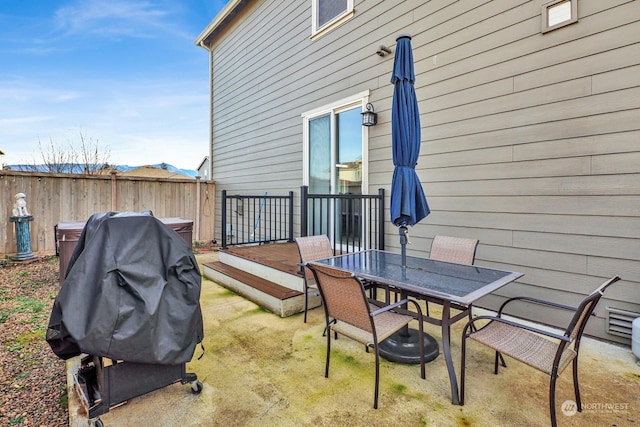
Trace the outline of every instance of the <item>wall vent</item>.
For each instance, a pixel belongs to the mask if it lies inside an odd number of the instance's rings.
[[[632,323],[634,319],[640,317],[640,313],[609,307],[607,307],[607,319],[606,317],[607,331],[610,334],[630,338],[632,335]]]

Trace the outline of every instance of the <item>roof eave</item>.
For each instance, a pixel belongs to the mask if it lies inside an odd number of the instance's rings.
[[[207,161],[208,163],[209,157],[210,156],[205,156],[199,165],[197,169],[199,170]]]
[[[230,0],[225,6],[200,34],[196,39],[194,43],[198,46],[207,49],[206,42],[218,32],[229,20],[235,16],[240,9],[249,2],[246,0]]]

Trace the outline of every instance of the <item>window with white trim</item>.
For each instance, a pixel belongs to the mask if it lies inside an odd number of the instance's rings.
[[[342,23],[351,17],[354,13],[353,0],[312,0],[312,36],[316,36],[321,34]]]
[[[366,184],[366,172],[362,169],[366,167],[366,149],[368,134],[368,128],[361,125],[361,114],[368,100],[367,92],[302,114],[304,126],[304,162],[305,184],[309,186],[312,193],[336,194],[344,193],[361,194]]]

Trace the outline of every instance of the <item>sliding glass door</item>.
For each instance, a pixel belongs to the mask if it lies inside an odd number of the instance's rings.
[[[348,194],[357,195],[362,194],[363,182],[363,128],[361,124],[361,102],[331,109],[308,119],[308,184],[310,194]],[[314,216],[310,220],[314,222],[315,234],[323,233],[333,237],[334,244],[347,244],[356,240],[361,241],[363,220],[361,220],[360,204],[349,199],[332,201],[326,206],[320,206],[321,201],[317,201],[318,206],[314,206],[312,210]],[[328,211],[336,213],[331,216]]]

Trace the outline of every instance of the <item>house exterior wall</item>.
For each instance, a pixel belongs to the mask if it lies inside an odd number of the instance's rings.
[[[210,165],[209,156],[205,156],[205,157],[198,167],[197,170],[198,175],[201,179],[206,180],[210,180],[211,178]]]
[[[353,18],[319,38],[311,39],[311,1],[287,2],[266,0],[243,3],[233,18],[210,40],[212,83],[212,176],[219,190],[246,194],[298,192],[303,180],[303,134],[301,113],[367,90],[378,114],[378,125],[369,129],[369,194],[382,187],[389,191],[392,173],[390,109],[393,89],[389,81],[394,53],[380,58],[376,52],[382,44],[395,50],[395,37],[401,33],[411,33],[416,72],[416,89],[421,113],[422,147],[417,169],[433,212],[410,231],[409,254],[428,257],[432,236],[439,234],[479,238],[476,264],[524,272],[524,277],[479,303],[493,309],[506,297],[525,293],[573,305],[608,277],[618,273],[624,280],[607,292],[587,333],[607,339],[629,343],[629,339],[607,333],[606,306],[640,313],[640,2],[632,0],[578,0],[578,22],[543,34],[541,30],[541,8],[548,0],[471,0],[391,1],[356,0]],[[396,227],[386,224],[388,250],[399,251]],[[524,306],[519,314],[529,317],[541,309]],[[542,313],[550,322],[560,320],[556,312]]]

